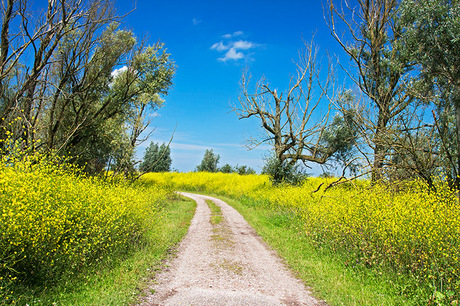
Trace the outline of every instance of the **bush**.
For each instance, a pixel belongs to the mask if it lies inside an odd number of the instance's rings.
[[[302,169],[299,165],[295,164],[294,165],[290,164],[286,161],[281,161],[274,156],[273,156],[266,159],[265,164],[262,170],[262,174],[266,174],[270,176],[271,180],[274,185],[283,184],[298,185],[302,183],[308,176]]]

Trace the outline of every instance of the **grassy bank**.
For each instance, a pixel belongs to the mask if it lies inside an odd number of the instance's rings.
[[[275,224],[288,217],[288,225],[294,224],[298,232],[287,234],[287,241],[299,235],[304,241],[296,243],[292,249],[288,248],[286,254],[295,254],[292,260],[307,260],[312,254],[302,255],[302,247],[309,245],[324,262],[334,262],[340,265],[329,270],[338,270],[343,275],[357,275],[358,282],[352,282],[319,272],[313,281],[305,279],[307,283],[315,284],[322,279],[333,278],[334,282],[323,287],[321,296],[330,301],[349,304],[426,304],[457,305],[460,298],[459,256],[460,252],[460,206],[457,198],[441,179],[436,184],[437,192],[428,190],[421,184],[414,182],[395,188],[391,186],[370,186],[367,181],[359,181],[330,189],[326,193],[322,188],[315,192],[319,185],[327,186],[332,180],[310,178],[301,186],[288,186],[272,187],[266,176],[200,173],[172,174],[149,174],[143,179],[147,182],[159,183],[183,190],[211,193],[230,197],[253,209],[254,214],[282,214],[274,219]],[[335,299],[336,291],[323,296],[334,283],[343,283],[344,288],[357,288],[352,294],[345,292]],[[274,230],[275,240],[270,243],[275,245],[278,235]],[[298,268],[299,273],[304,268]]]
[[[315,244],[311,242],[304,233],[301,219],[289,210],[283,209],[275,209],[265,206],[254,205],[254,202],[243,199],[237,200],[221,196],[219,197],[237,209],[257,232],[286,262],[297,277],[303,280],[317,298],[325,300],[329,305],[413,305],[418,303],[417,299],[409,298],[399,294],[397,287],[404,285],[405,280],[390,273],[380,274],[380,271],[370,271],[362,267],[348,265],[340,257],[326,249],[319,250]]]

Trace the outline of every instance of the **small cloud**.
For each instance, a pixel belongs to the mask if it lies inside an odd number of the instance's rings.
[[[224,51],[229,49],[229,47],[223,44],[222,40],[221,42],[213,44],[211,47],[211,49],[213,49],[219,51],[219,52]]]
[[[195,18],[193,18],[192,23],[193,21],[193,25],[195,25],[195,26],[201,23],[202,21],[202,20]]]
[[[244,54],[241,52],[239,52],[235,49],[237,48],[232,48],[228,50],[223,58],[219,58],[220,61],[235,60],[243,59],[244,58]]]
[[[224,40],[213,44],[210,49],[215,50],[219,52],[225,52],[225,56],[218,58],[219,61],[225,62],[229,60],[237,61],[243,59],[249,59],[249,53],[242,52],[261,46],[260,45],[250,41],[244,40],[231,40],[235,37],[244,35],[243,31],[238,31],[231,34],[226,34],[222,36]]]
[[[225,34],[221,37],[228,39],[233,38],[231,37],[241,36],[245,33],[242,31],[237,31],[232,34]]]
[[[256,47],[256,44],[253,43],[248,41],[244,41],[240,40],[233,43],[233,47],[237,49],[240,49],[245,50],[250,49]]]

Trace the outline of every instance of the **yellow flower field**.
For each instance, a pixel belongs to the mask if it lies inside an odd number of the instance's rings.
[[[145,230],[157,219],[160,206],[170,192],[163,187],[149,186],[132,186],[125,183],[110,183],[97,178],[88,178],[76,171],[56,166],[43,160],[30,157],[14,161],[5,156],[0,164],[0,300],[7,300],[12,292],[8,289],[13,285],[52,282],[62,276],[77,273],[86,267],[111,260],[129,252],[133,246],[141,244]]]
[[[368,181],[359,181],[338,186],[327,191],[312,192],[323,182],[325,187],[332,179],[309,178],[302,186],[294,187],[290,186],[272,187],[267,176],[261,175],[240,176],[236,174],[208,173],[172,173],[156,174],[148,173],[143,178],[144,182],[150,182],[155,185],[164,185],[181,190],[192,190],[220,194],[251,201],[258,205],[269,205],[274,208],[281,207],[294,211],[302,218],[305,232],[319,247],[326,247],[341,254],[350,265],[362,265],[368,267],[389,267],[412,277],[415,283],[436,295],[438,301],[453,302],[460,299],[460,207],[458,199],[443,181],[437,182],[437,192],[430,192],[420,184],[414,183],[406,185],[403,191],[396,192],[382,186],[370,187]]]

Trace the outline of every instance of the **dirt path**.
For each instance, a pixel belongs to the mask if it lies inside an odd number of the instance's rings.
[[[178,248],[178,256],[171,261],[166,269],[157,276],[157,284],[146,290],[154,293],[146,296],[140,305],[318,305],[326,305],[311,297],[303,284],[292,276],[274,252],[270,250],[262,240],[238,212],[221,200],[211,197],[187,193],[179,193],[185,196],[191,198],[197,202],[197,209],[188,232]],[[220,207],[223,220],[217,224],[210,224],[211,212],[205,200],[210,200]]]

